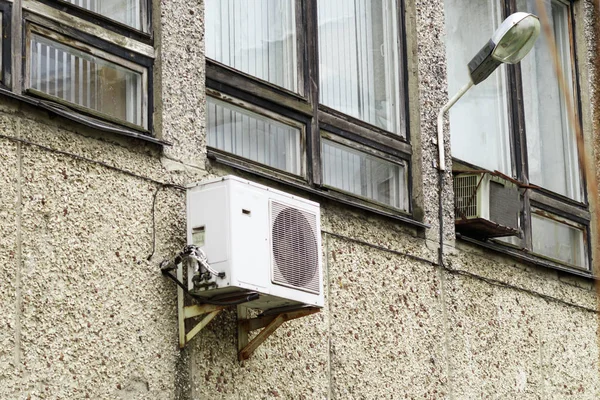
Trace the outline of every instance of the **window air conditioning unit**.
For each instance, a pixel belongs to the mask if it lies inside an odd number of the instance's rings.
[[[489,173],[462,173],[454,176],[454,194],[456,231],[467,236],[478,238],[487,238],[519,235],[519,222],[520,202],[518,186],[507,180]]]
[[[200,283],[192,281],[193,271],[188,267],[188,289],[195,295],[216,300],[229,298],[251,291],[259,293],[259,298],[244,305],[250,308],[265,310],[283,307],[292,307],[306,305],[322,307],[324,303],[322,276],[320,221],[320,209],[317,203],[233,176],[226,177],[189,185],[187,192],[187,243],[196,245],[204,250],[210,267],[216,271],[224,273],[224,277],[212,276]]]

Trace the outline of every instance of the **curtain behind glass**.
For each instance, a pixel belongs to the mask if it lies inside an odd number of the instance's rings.
[[[141,5],[140,1],[146,1],[144,0],[63,0],[78,6],[105,16],[114,20],[130,26],[138,30],[142,30],[142,18]]]
[[[400,94],[398,44],[397,10],[395,0],[319,0],[318,8],[320,103],[389,131],[403,135],[401,131],[399,117]]]
[[[248,74],[295,92],[298,92],[297,77],[298,64],[296,46],[295,0],[205,0],[206,54],[209,58]]]
[[[497,170],[512,176],[509,129],[508,123],[505,67],[500,67],[488,79],[471,89],[450,110],[451,156],[489,170]],[[445,4],[446,26],[446,51],[448,70],[448,92],[451,97],[469,81],[468,63],[490,38],[502,18],[502,9],[499,1],[481,1],[447,0]]]
[[[302,175],[301,131],[297,128],[285,124],[233,105],[207,96],[208,142],[209,146],[243,157],[262,164],[298,175]]]
[[[142,95],[142,75],[138,72],[130,70],[103,59],[37,35],[33,34],[30,40],[29,87],[78,105],[137,125],[143,126]]]
[[[566,107],[566,96],[573,98],[570,39],[568,24],[568,7],[557,1],[545,0],[546,11],[551,24],[558,50],[558,56],[563,69],[563,76],[568,86],[568,93],[561,93],[558,80],[555,73],[552,53],[544,35],[541,34],[530,54],[521,61],[528,156],[529,174],[530,182],[576,200],[582,199],[575,133],[569,122]],[[535,0],[519,0],[519,10],[538,14]]]
[[[392,206],[408,212],[406,169],[403,165],[395,164],[385,160],[322,138],[322,154],[323,184]]]

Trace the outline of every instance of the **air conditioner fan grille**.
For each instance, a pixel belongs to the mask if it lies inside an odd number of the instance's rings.
[[[271,216],[272,230],[271,234],[273,279],[274,283],[318,294],[320,290],[319,279],[319,251],[317,237],[317,216],[299,209],[273,201],[271,201]]]
[[[454,177],[455,209],[456,219],[469,218],[474,218],[478,216],[477,209],[477,199],[476,194],[479,176],[477,175],[470,175],[460,176],[461,175]]]

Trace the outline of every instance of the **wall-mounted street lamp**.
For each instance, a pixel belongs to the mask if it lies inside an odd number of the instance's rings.
[[[444,266],[443,256],[444,252],[443,195],[445,163],[443,132],[443,119],[444,115],[472,86],[480,83],[484,80],[502,63],[514,64],[519,62],[532,48],[540,32],[540,23],[538,17],[532,14],[521,12],[517,12],[506,18],[492,36],[490,40],[475,56],[468,64],[470,78],[469,82],[458,91],[440,110],[437,121],[438,144],[438,171],[439,229],[439,238],[438,261],[440,266]]]
[[[468,64],[470,79],[468,83],[464,86],[443,106],[438,115],[437,123],[438,145],[438,152],[439,156],[438,167],[440,171],[445,171],[445,162],[443,132],[443,116],[472,86],[483,82],[501,63],[516,64],[531,50],[540,32],[540,23],[537,16],[523,12],[517,12],[506,18],[492,36],[490,40],[475,56]]]

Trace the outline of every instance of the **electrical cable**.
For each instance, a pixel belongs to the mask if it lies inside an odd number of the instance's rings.
[[[152,209],[151,207],[152,223],[152,251],[150,255],[145,260],[150,261],[153,256],[154,256],[156,248],[156,237],[155,216],[155,211],[156,201],[159,191],[165,186],[158,186],[153,196]]]
[[[468,271],[452,268],[445,265],[441,265],[437,262],[410,254],[376,245],[365,241],[326,231],[321,231],[325,234],[351,241],[366,246],[397,255],[402,256],[436,267],[440,267],[449,274],[455,275],[459,275],[486,282],[488,284],[524,293],[550,301],[562,304],[566,306],[577,308],[587,312],[597,313],[598,311],[595,309],[574,303],[552,296],[521,287],[509,284],[495,279],[482,276]]]
[[[465,271],[447,267],[443,263],[443,210],[442,205],[443,173],[441,170],[438,177],[438,189],[440,232],[440,248],[438,256],[438,263],[421,257],[397,251],[356,239],[325,231],[322,233],[354,241],[384,251],[407,257],[433,266],[440,266],[449,273],[461,275],[484,281],[493,285],[527,293],[531,295],[577,308],[590,312],[597,313],[597,310],[566,301],[552,296],[547,295],[531,290],[526,289]],[[56,149],[16,137],[0,134],[0,137],[14,142],[21,143],[36,147],[51,152],[94,164],[137,178],[160,185],[154,195],[152,215],[153,223],[153,252],[148,257],[148,261],[155,253],[155,210],[156,198],[159,190],[163,188],[171,188],[185,192],[186,188],[179,185],[160,181],[125,170],[103,162],[91,159],[72,153]],[[163,270],[163,274],[167,275],[176,281],[180,286],[182,285],[177,279],[167,272]],[[198,297],[188,292],[186,287],[182,287],[186,293],[195,298]],[[205,298],[201,300],[209,304]]]
[[[406,257],[410,259],[434,266],[438,264],[434,261],[422,257],[392,249],[377,245],[361,240],[328,231],[322,230],[321,232],[331,236],[337,237],[346,240],[350,241],[370,247],[383,251],[394,254]]]
[[[56,149],[16,137],[0,134],[0,137],[12,141],[21,143],[40,148],[47,151],[67,156],[75,159],[99,165],[112,170],[153,183],[159,185],[176,189],[185,192],[187,189],[183,186],[171,183],[163,182],[123,169],[114,166],[101,161],[95,160],[72,153]]]

